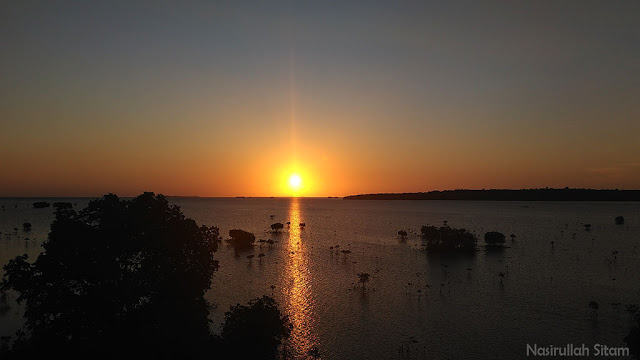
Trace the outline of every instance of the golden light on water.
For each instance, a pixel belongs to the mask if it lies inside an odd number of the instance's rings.
[[[310,270],[309,257],[301,236],[303,229],[300,225],[302,221],[300,206],[300,200],[292,197],[289,211],[290,227],[289,231],[288,254],[285,273],[287,277],[288,285],[284,288],[287,312],[294,327],[289,342],[289,347],[294,358],[305,358],[309,352],[317,343],[314,327],[315,322],[313,284]]]

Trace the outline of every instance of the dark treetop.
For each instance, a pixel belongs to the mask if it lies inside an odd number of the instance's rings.
[[[146,193],[131,200],[123,200],[112,194],[93,201],[79,213],[68,207],[59,207],[43,252],[34,262],[29,262],[27,255],[18,256],[6,265],[1,291],[13,290],[18,293],[17,301],[25,306],[25,327],[19,332],[13,347],[15,356],[30,358],[46,354],[62,355],[66,358],[149,358],[196,357],[207,349],[213,340],[209,331],[208,305],[204,297],[219,263],[212,257],[220,241],[218,228],[197,225],[195,221],[186,218],[177,206],[170,206],[164,196]]]

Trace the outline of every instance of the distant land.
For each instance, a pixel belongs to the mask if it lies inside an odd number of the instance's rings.
[[[640,190],[616,190],[577,189],[567,188],[562,189],[544,188],[537,189],[521,189],[517,190],[509,189],[469,190],[465,189],[411,193],[382,193],[353,195],[344,197],[345,200],[469,200],[492,201],[640,201]]]

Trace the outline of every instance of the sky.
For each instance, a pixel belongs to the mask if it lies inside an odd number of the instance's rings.
[[[26,1],[0,1],[0,196],[97,196],[110,192],[129,197],[148,190],[169,195],[218,196],[337,196],[376,192],[410,192],[453,189],[568,187],[640,189],[640,1],[265,1]],[[301,188],[293,189],[288,180],[293,173],[301,178]]]

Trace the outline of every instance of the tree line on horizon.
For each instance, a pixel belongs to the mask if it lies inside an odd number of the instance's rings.
[[[462,189],[451,190],[408,193],[383,193],[352,195],[344,197],[345,200],[468,200],[501,201],[640,201],[640,190],[629,190],[607,189],[600,190],[594,189],[588,189],[566,188],[561,189],[551,188],[539,188],[535,189],[484,189],[480,190]]]

